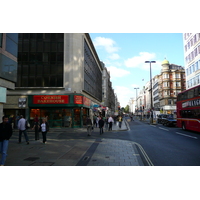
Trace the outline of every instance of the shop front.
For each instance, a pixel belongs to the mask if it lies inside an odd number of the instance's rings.
[[[87,124],[85,124],[86,118],[89,113],[90,106],[91,102],[92,101],[81,94],[72,94],[68,95],[30,95],[28,98],[29,111],[30,115],[29,117],[31,125],[32,123],[33,125],[35,116],[37,115],[40,120],[42,120],[42,118],[46,118],[51,128],[73,128],[82,127]]]

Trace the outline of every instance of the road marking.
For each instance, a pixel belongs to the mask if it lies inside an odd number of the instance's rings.
[[[149,126],[156,127],[155,125],[151,125]]]
[[[133,142],[136,146],[137,145],[143,155],[149,166],[154,166],[150,159],[143,148],[142,147],[139,143]]]
[[[159,127],[159,129],[165,130],[166,131],[170,131],[167,129]]]
[[[196,137],[184,134],[177,132],[175,133],[181,135],[188,137],[190,137],[194,139],[199,139]]]

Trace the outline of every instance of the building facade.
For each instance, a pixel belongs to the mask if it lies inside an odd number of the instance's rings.
[[[8,100],[4,108],[5,115],[14,114],[23,114],[32,123],[36,114],[40,118],[47,117],[50,125],[50,127],[81,127],[85,124],[88,114],[92,119],[94,105],[101,105],[102,99],[102,73],[103,69],[90,37],[87,33],[19,33],[18,58],[18,66],[17,81],[15,91],[8,91]],[[20,107],[21,103],[24,105]]]
[[[3,110],[4,106],[7,102],[7,96],[8,90],[14,90],[15,88],[15,84],[17,80],[17,64],[18,44],[18,34],[16,33],[0,33],[0,94],[1,92],[0,99],[0,120],[4,114]]]
[[[176,113],[176,101],[178,93],[185,90],[185,69],[181,66],[176,65],[174,64],[170,64],[168,60],[164,60],[162,63],[162,68],[161,73],[159,77],[159,95],[160,107],[161,113],[170,114],[174,114],[175,111]]]
[[[185,33],[183,34],[184,48],[185,65],[186,77],[186,89],[196,86],[200,84],[200,33]]]

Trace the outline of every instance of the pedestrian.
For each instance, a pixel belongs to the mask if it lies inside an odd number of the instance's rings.
[[[40,128],[39,124],[39,120],[37,114],[34,119],[34,125],[32,129],[33,130],[35,131],[35,140],[39,140],[39,128]]]
[[[21,137],[23,132],[25,139],[27,143],[27,146],[29,144],[29,140],[26,129],[26,123],[27,123],[22,114],[20,117],[20,119],[18,123],[19,135],[19,143],[21,143]]]
[[[87,131],[88,135],[86,136],[91,136],[91,134],[93,126],[92,121],[89,117],[88,115],[86,123],[87,127]]]
[[[109,126],[109,131],[113,130],[112,129],[112,123],[114,123],[114,121],[112,117],[110,116],[108,120]]]
[[[121,128],[122,123],[122,119],[123,120],[121,116],[118,117],[119,124],[119,128]]]
[[[105,122],[105,130],[108,131],[108,123],[109,125],[108,121],[108,117],[106,117]]]
[[[42,133],[43,139],[43,143],[45,144],[47,139],[46,138],[47,133],[49,130],[49,125],[46,121],[46,118],[43,118],[42,123],[40,125],[40,129]]]
[[[104,121],[100,116],[98,123],[100,130],[100,135],[104,133],[103,129],[104,125]]]
[[[7,156],[7,152],[8,148],[9,140],[12,135],[13,129],[12,131],[12,126],[9,122],[8,124],[8,117],[4,116],[3,115],[2,120],[4,122],[0,123],[0,150],[1,156],[0,165],[3,166],[5,165],[5,161]]]
[[[100,118],[99,119],[99,115],[96,119],[96,127],[98,127],[98,123]]]

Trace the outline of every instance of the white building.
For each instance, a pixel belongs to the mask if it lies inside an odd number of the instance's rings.
[[[186,89],[188,89],[195,86],[200,84],[200,33],[185,33],[183,34],[184,48],[185,67],[186,75]]]

